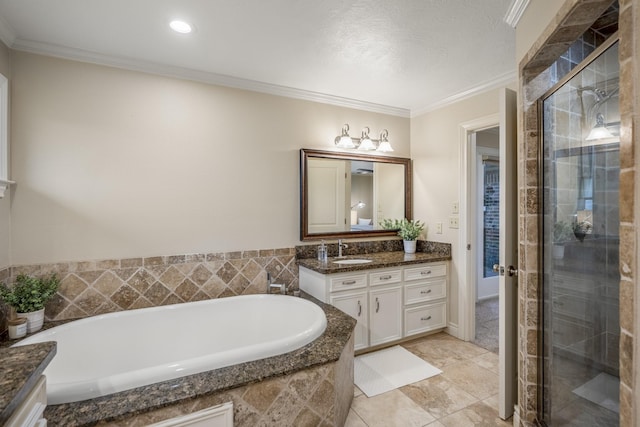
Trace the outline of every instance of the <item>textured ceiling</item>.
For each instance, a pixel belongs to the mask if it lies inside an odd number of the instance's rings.
[[[137,69],[174,75],[277,93],[349,105],[351,101],[378,105],[400,115],[419,112],[478,88],[489,88],[515,78],[515,31],[502,20],[509,10],[509,0],[182,0],[0,0],[0,38],[12,48]],[[168,21],[177,18],[187,20],[197,28],[191,35],[176,34],[168,28]]]

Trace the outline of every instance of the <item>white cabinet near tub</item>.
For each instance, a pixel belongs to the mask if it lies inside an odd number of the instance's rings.
[[[43,414],[47,405],[46,388],[46,379],[43,374],[38,380],[34,388],[30,391],[25,399],[14,412],[5,425],[5,427],[46,427],[47,422]]]
[[[359,292],[340,292],[330,296],[329,303],[357,320],[357,323],[354,332],[354,349],[366,348],[368,345],[368,295],[366,290]]]
[[[447,289],[448,285],[447,262],[416,264],[332,274],[322,274],[302,266],[299,271],[300,289],[322,301],[327,302],[348,314],[357,320],[354,341],[354,350],[360,350],[393,342],[429,331],[445,328],[447,323]]]

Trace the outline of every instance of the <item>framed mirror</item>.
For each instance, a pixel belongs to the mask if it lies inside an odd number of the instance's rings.
[[[315,240],[326,238],[346,238],[388,236],[395,235],[397,231],[381,229],[379,222],[386,218],[393,219],[412,218],[411,160],[407,158],[390,157],[356,153],[347,153],[305,149],[300,149],[300,204],[300,237],[302,241]]]

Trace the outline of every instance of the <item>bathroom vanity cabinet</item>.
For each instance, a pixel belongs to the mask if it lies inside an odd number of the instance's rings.
[[[320,300],[329,303],[353,317],[357,320],[354,341],[354,350],[361,350],[446,327],[447,287],[448,275],[446,262],[438,262],[338,273],[322,274],[302,266],[299,271],[300,289]]]
[[[23,402],[19,405],[5,425],[7,427],[45,427],[47,422],[43,415],[47,404],[46,389],[46,379],[44,375],[41,375],[33,389],[28,394]]]

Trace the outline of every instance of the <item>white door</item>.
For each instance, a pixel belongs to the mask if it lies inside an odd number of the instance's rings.
[[[500,243],[499,316],[499,416],[504,419],[512,416],[517,395],[517,277],[518,245],[517,176],[516,172],[517,158],[517,132],[516,128],[517,110],[516,92],[504,88],[500,93],[500,180],[501,184],[500,199]]]
[[[343,231],[350,229],[350,224],[346,220],[345,198],[347,183],[346,164],[344,160],[322,159],[309,158],[308,163],[308,192],[315,197],[309,198],[308,215],[308,223],[309,233],[319,233]]]

